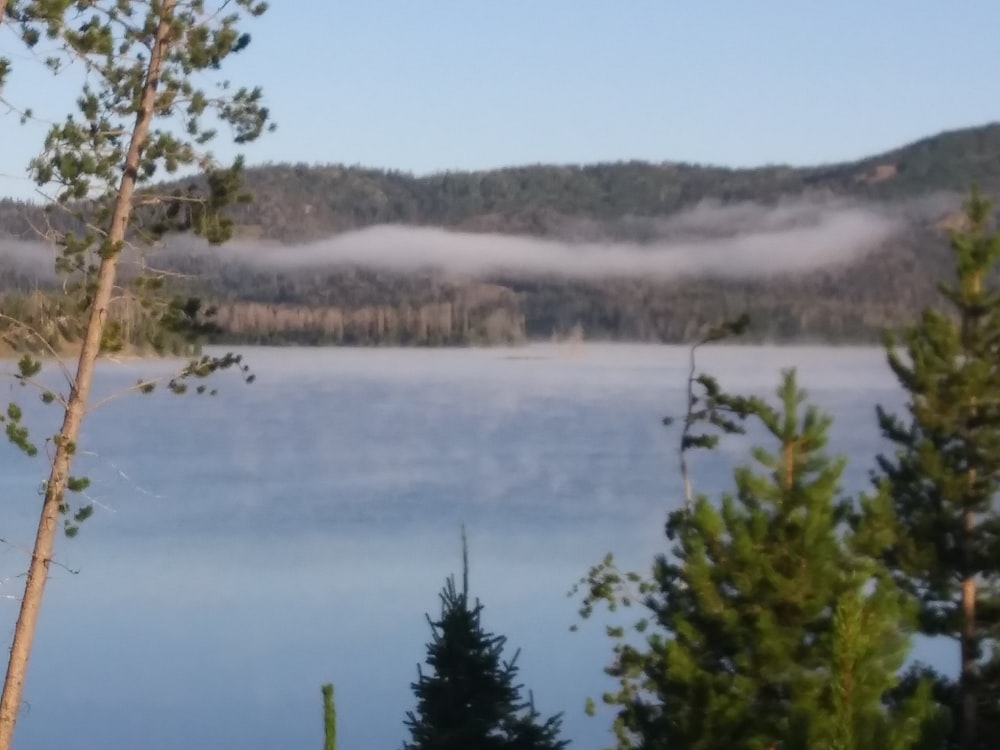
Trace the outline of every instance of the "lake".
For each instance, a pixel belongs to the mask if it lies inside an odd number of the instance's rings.
[[[599,620],[571,633],[577,603],[566,595],[571,585],[609,550],[629,566],[643,568],[664,545],[663,521],[682,499],[676,459],[677,428],[663,428],[661,418],[682,413],[688,351],[674,347],[613,345],[537,346],[524,348],[447,350],[242,349],[258,380],[245,386],[233,372],[217,375],[218,396],[131,395],[103,406],[89,416],[74,473],[88,475],[97,512],[74,540],[60,539],[43,610],[15,744],[21,748],[71,747],[86,750],[240,747],[249,750],[322,747],[320,683],[335,682],[341,749],[400,748],[405,711],[413,706],[411,684],[430,634],[424,613],[436,613],[441,585],[460,568],[460,524],[468,526],[472,590],[485,604],[485,625],[520,650],[521,677],[543,713],[565,711],[564,726],[576,749],[593,750],[609,745],[608,718],[584,716],[584,701],[611,686],[601,671],[612,654]],[[699,361],[731,390],[771,394],[783,367],[796,366],[812,400],[835,413],[831,448],[852,457],[846,489],[862,489],[881,443],[874,420],[874,404],[900,405],[898,390],[878,349],[846,348],[717,347],[703,350]],[[17,596],[34,526],[38,487],[47,465],[1,446],[3,515],[0,595]],[[694,460],[695,489],[714,494],[731,486],[728,461],[745,458],[746,440],[732,438],[715,454]],[[169,372],[168,363],[101,363],[94,396],[101,398],[147,375]],[[12,386],[40,434],[55,431],[59,414]],[[0,629],[9,640],[16,614],[16,600],[0,599]],[[930,663],[948,664],[952,651],[936,645],[920,649]]]

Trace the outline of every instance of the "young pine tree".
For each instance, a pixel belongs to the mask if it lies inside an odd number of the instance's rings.
[[[588,615],[598,598],[613,606],[631,603],[620,592],[623,579],[639,584],[639,601],[647,615],[634,626],[641,639],[627,638],[625,628],[612,628],[616,657],[606,672],[618,680],[618,690],[603,697],[617,711],[614,726],[619,748],[714,750],[816,749],[859,750],[875,746],[902,750],[914,746],[929,704],[924,691],[889,717],[881,698],[893,685],[907,649],[905,601],[875,562],[855,554],[846,531],[851,505],[838,497],[843,461],[830,458],[825,450],[830,419],[813,407],[802,409],[804,395],[790,370],[778,391],[779,409],[756,399],[742,401],[750,417],[764,426],[776,450],[753,449],[756,468],[744,465],[735,471],[736,494],[724,496],[718,505],[699,495],[691,507],[671,514],[666,533],[676,543],[672,554],[657,557],[649,580],[635,574],[609,579],[607,570],[592,570],[582,614]]]
[[[427,618],[432,630],[432,640],[427,647],[428,675],[418,666],[418,680],[411,685],[417,699],[417,710],[408,712],[405,723],[411,738],[404,745],[405,750],[559,750],[569,743],[560,739],[561,719],[558,715],[542,721],[530,696],[526,702],[521,695],[522,686],[517,683],[517,652],[509,662],[503,659],[506,638],[487,632],[481,623],[483,607],[479,601],[470,602],[468,588],[468,563],[463,533],[463,585],[459,591],[453,577],[449,577],[441,594],[441,613],[437,620]]]
[[[945,307],[927,309],[918,322],[902,333],[903,355],[890,335],[886,341],[889,365],[908,396],[907,417],[898,417],[879,407],[878,418],[883,434],[896,446],[893,456],[879,456],[876,480],[885,486],[890,500],[882,508],[882,520],[894,528],[894,542],[884,548],[884,557],[899,581],[920,603],[920,628],[925,635],[953,637],[960,645],[959,678],[954,702],[955,744],[965,750],[996,746],[998,693],[984,685],[983,662],[997,643],[1000,614],[997,597],[1000,580],[1000,514],[996,503],[1000,484],[1000,294],[996,274],[1000,250],[1000,234],[990,229],[991,204],[975,190],[965,204],[965,226],[951,235],[956,275],[954,282],[940,287]],[[989,728],[979,725],[979,715],[989,712],[994,722]]]

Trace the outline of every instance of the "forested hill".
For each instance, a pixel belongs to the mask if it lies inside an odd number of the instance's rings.
[[[914,216],[876,252],[842,264],[802,273],[746,278],[689,275],[671,280],[613,277],[584,280],[506,272],[474,277],[344,266],[293,270],[238,262],[238,253],[218,257],[195,252],[165,259],[173,265],[204,274],[204,281],[191,287],[220,303],[220,320],[237,340],[351,343],[453,343],[503,341],[566,335],[633,340],[682,340],[719,315],[749,310],[759,338],[843,341],[871,340],[881,327],[909,316],[933,298],[938,277],[948,266],[948,246],[942,229],[951,209]],[[772,206],[791,199],[843,199],[868,205],[904,205],[910,199],[947,196],[952,207],[974,183],[991,195],[1000,194],[1000,123],[938,135],[855,162],[800,168],[781,166],[735,169],[686,164],[629,162],[574,166],[524,166],[478,172],[451,172],[427,176],[343,166],[267,165],[249,169],[246,176],[253,203],[235,209],[241,248],[256,243],[267,253],[283,253],[285,246],[325,239],[365,227],[390,224],[553,239],[648,243],[657,239],[658,223],[710,200],[724,205],[747,203]],[[38,207],[0,200],[0,238],[30,240],[41,221]],[[7,287],[29,283],[23,274],[0,275]]]
[[[819,193],[877,200],[891,200],[943,191],[965,192],[975,182],[988,191],[1000,191],[1000,123],[983,127],[945,133],[889,152],[849,163],[803,168],[772,166],[750,169],[732,169],[676,163],[625,162],[579,166],[527,166],[480,172],[451,172],[417,178],[405,173],[334,166],[274,165],[250,170],[247,180],[256,202],[243,210],[239,220],[253,233],[285,242],[307,241],[354,228],[385,223],[421,224],[495,232],[545,234],[558,230],[560,216],[607,220],[631,216],[668,216],[705,200],[771,202],[783,197]]]

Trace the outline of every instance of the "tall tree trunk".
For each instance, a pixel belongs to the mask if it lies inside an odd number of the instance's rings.
[[[70,392],[45,494],[17,622],[15,628],[0,704],[0,750],[10,750],[23,690],[23,686],[59,522],[59,508],[66,489],[70,468],[86,407],[104,332],[118,264],[118,250],[126,235],[142,152],[155,112],[155,96],[160,77],[161,63],[169,44],[170,20],[177,0],[164,0],[159,23],[155,35],[139,106],[126,156],[124,171],[113,207],[107,238],[114,252],[103,252],[98,272],[96,289],[78,362],[75,380]]]
[[[960,685],[961,707],[961,750],[972,750],[976,745],[976,720],[978,691],[976,683],[978,675],[977,651],[976,604],[977,585],[972,570],[972,543],[975,530],[975,519],[972,511],[967,509],[964,516],[963,556],[965,569],[961,589],[961,664]]]

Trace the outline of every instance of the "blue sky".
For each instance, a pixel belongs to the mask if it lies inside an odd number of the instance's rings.
[[[928,0],[841,0],[835,4],[787,0],[679,2],[664,0],[508,0],[504,3],[469,0],[276,0],[266,16],[252,25],[253,45],[227,72],[235,82],[263,84],[280,130],[246,151],[249,161],[341,162],[425,172],[543,162],[574,163],[619,159],[682,160],[739,166],[769,163],[816,163],[863,156],[943,130],[1000,120],[996,73],[1000,70],[1000,1],[968,0],[960,4]],[[0,120],[0,195],[28,196],[33,186],[20,176],[44,134],[43,127],[20,127],[13,115]],[[15,77],[5,93],[15,104],[34,104],[31,95],[52,83],[15,56]],[[51,97],[53,119],[63,112],[68,97]],[[11,36],[0,33],[4,52],[11,50]],[[219,146],[220,156],[235,153]]]

